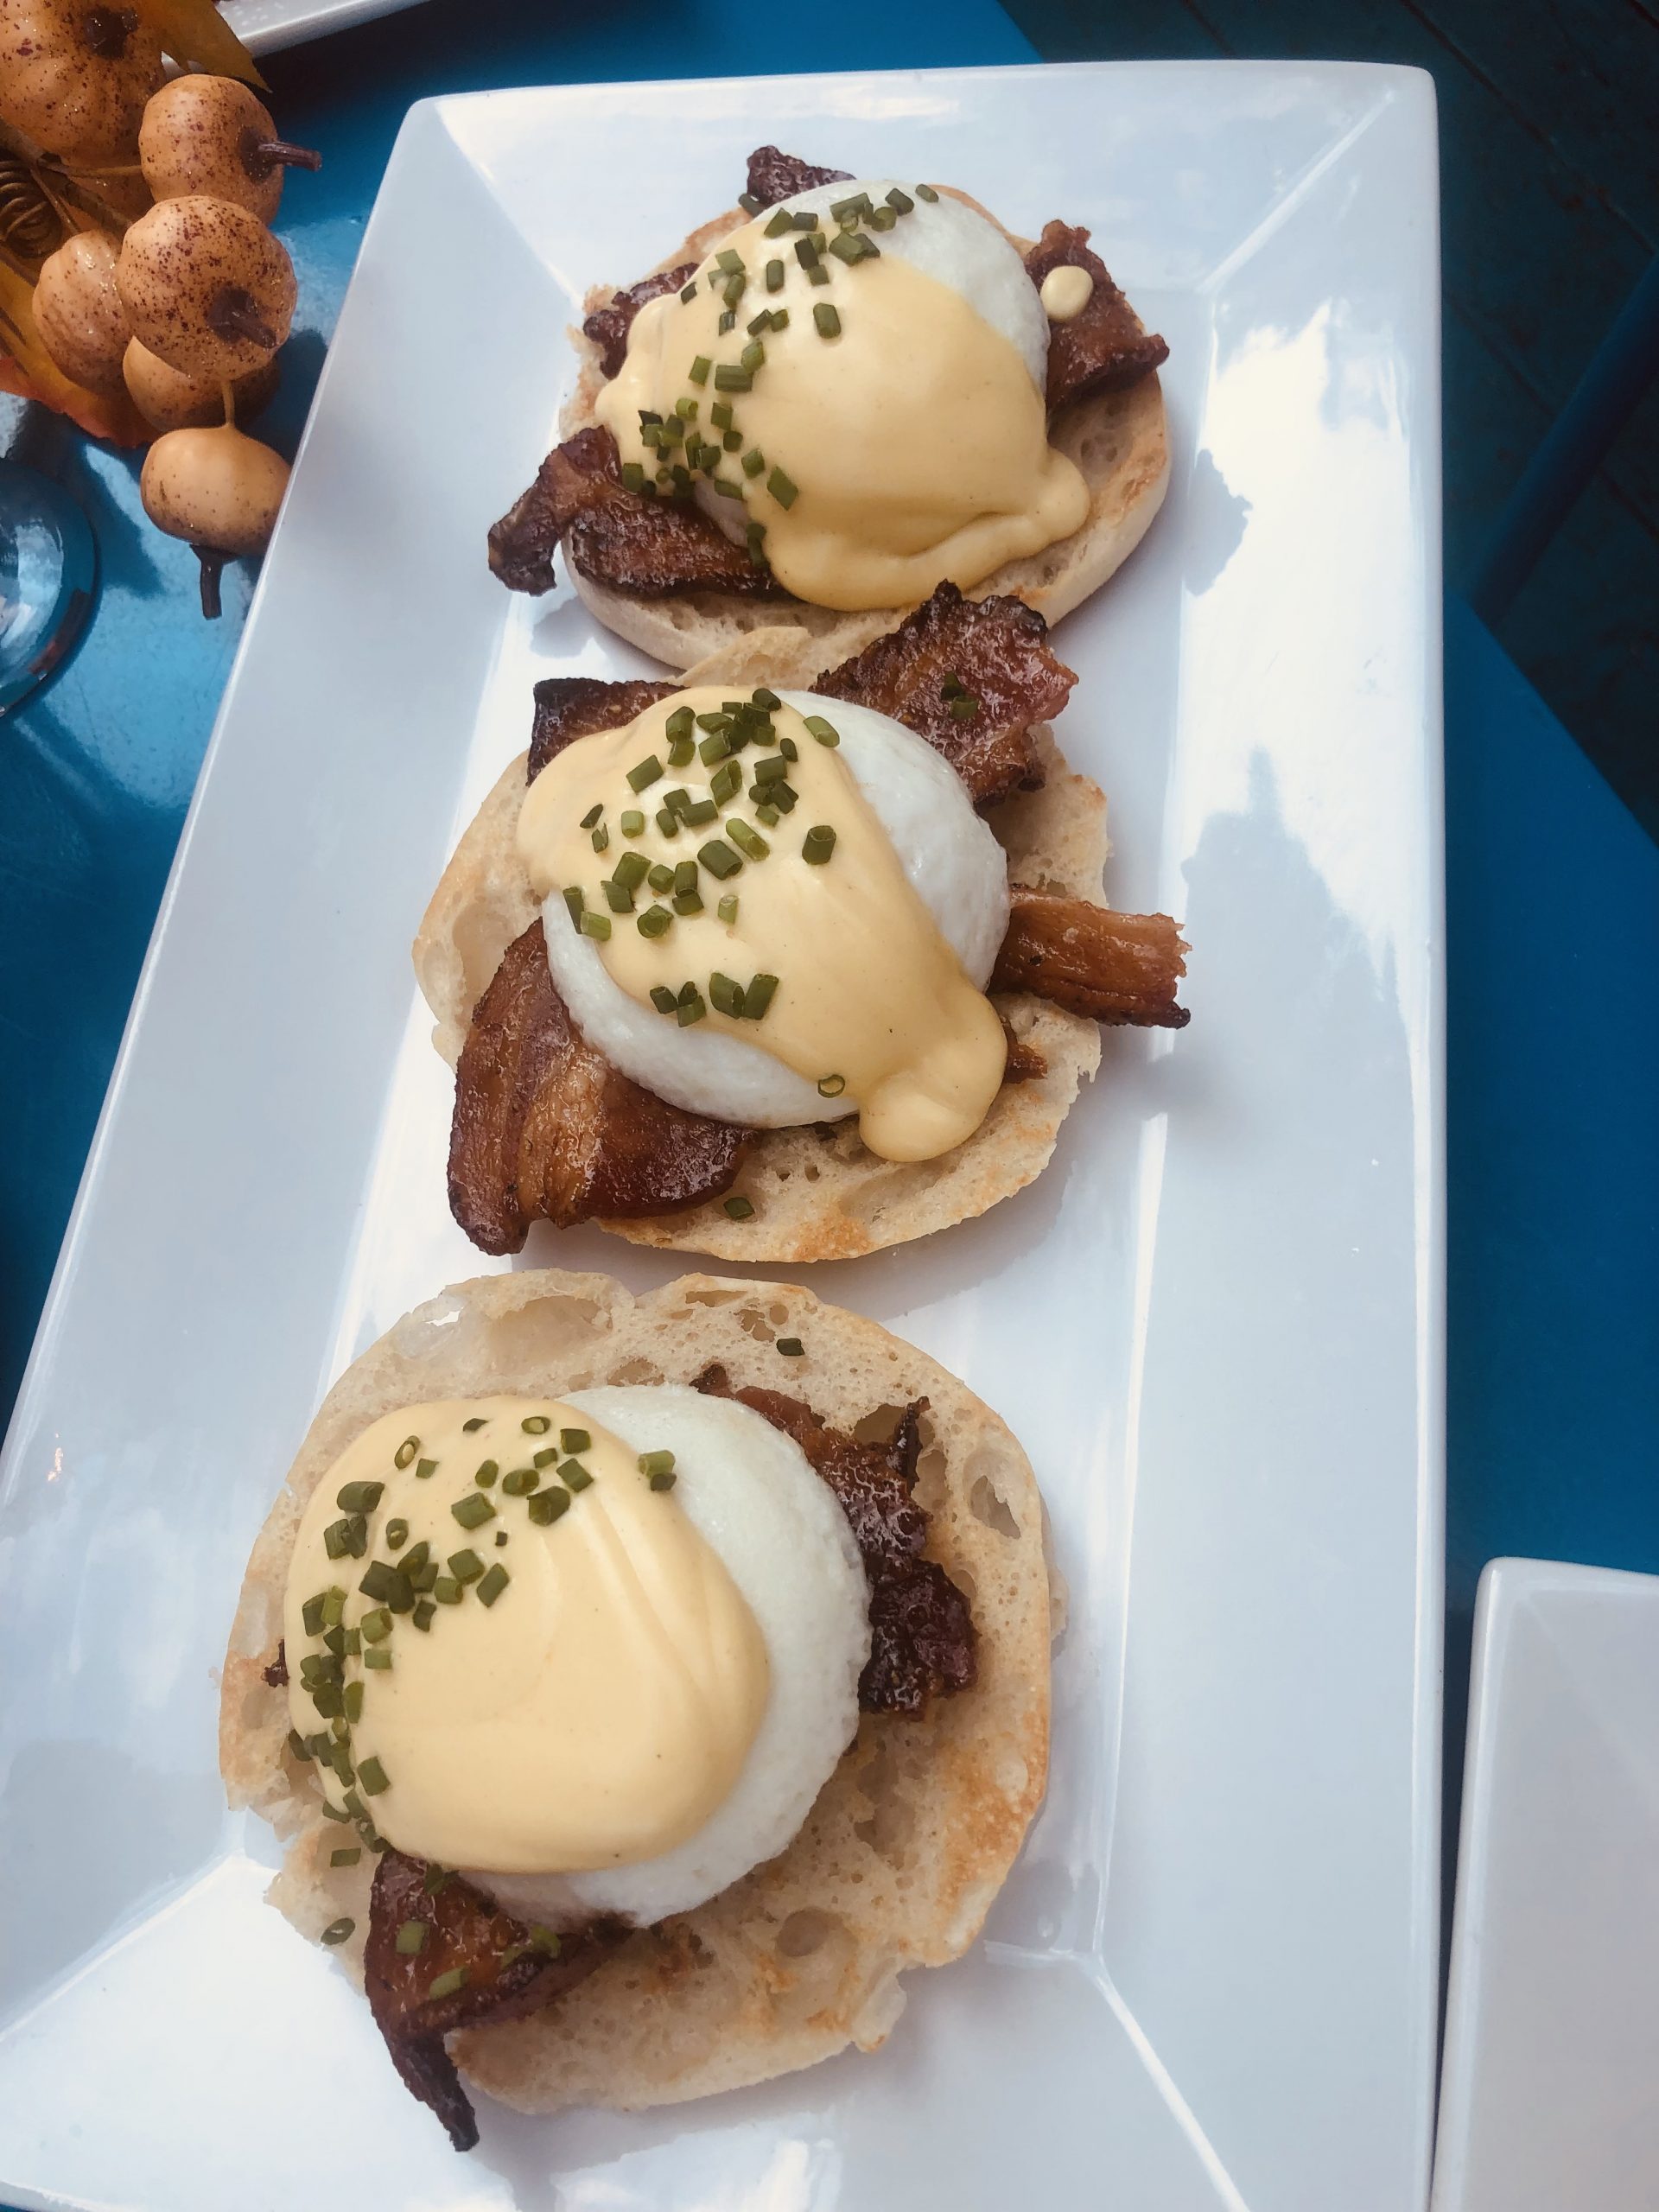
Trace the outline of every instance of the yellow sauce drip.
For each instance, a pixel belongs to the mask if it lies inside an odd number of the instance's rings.
[[[726,400],[745,445],[763,454],[767,468],[752,480],[742,474],[741,452],[722,455],[719,474],[744,489],[744,500],[710,499],[717,518],[763,524],[766,555],[779,582],[803,601],[844,611],[902,606],[922,601],[944,580],[967,589],[1012,559],[1033,555],[1082,527],[1090,498],[1078,468],[1047,444],[1046,404],[1018,348],[954,290],[890,251],[847,267],[830,257],[831,283],[814,288],[795,259],[791,236],[767,239],[756,221],[721,244],[741,255],[750,276],[731,333],[717,329],[723,301],[700,269],[692,302],[671,293],[647,304],[634,319],[621,372],[601,391],[595,411],[616,438],[622,459],[654,474],[662,457],[641,443],[639,410],[671,415],[682,397],[698,400],[698,425],[716,441],[710,408]],[[781,305],[791,316],[786,329],[760,334],[766,357],[747,393],[723,393],[690,377],[696,359],[737,365],[755,313]],[[777,466],[799,493],[786,508],[766,487]],[[832,304],[841,321],[838,336],[821,336],[812,310]],[[758,280],[771,259],[784,264],[783,288],[768,294]]]
[[[706,998],[715,970],[746,986],[758,972],[779,980],[762,1020],[731,1018],[709,1000],[708,1026],[764,1051],[816,1085],[840,1078],[829,1113],[855,1104],[862,1141],[879,1156],[900,1162],[932,1159],[967,1140],[979,1126],[1002,1083],[1007,1043],[997,1014],[965,974],[836,748],[819,743],[798,710],[783,704],[771,715],[775,732],[798,747],[786,778],[800,798],[775,827],[760,823],[746,795],[722,805],[715,821],[667,839],[655,820],[664,792],[683,787],[693,803],[707,798],[716,764],[670,767],[640,794],[628,785],[627,772],[649,756],[667,763],[666,720],[679,707],[702,713],[721,707],[721,690],[691,689],[652,705],[627,728],[579,740],[554,757],[527,791],[517,830],[518,853],[537,897],[578,885],[589,908],[608,913],[600,886],[622,851],[635,850],[653,864],[687,861],[735,818],[753,829],[770,849],[723,880],[699,869],[702,914],[676,917],[665,935],[650,938],[638,929],[639,912],[671,899],[640,886],[633,913],[610,913],[611,935],[598,946],[609,976],[636,1001],[650,1007],[653,985],[675,991],[694,980]],[[833,853],[825,865],[809,864],[802,852],[808,830],[820,824],[836,831]],[[598,856],[581,819],[601,802],[611,844]],[[749,747],[738,757],[747,793],[757,762],[779,748]],[[624,839],[620,816],[629,810],[645,814],[643,834]],[[735,893],[737,918],[721,920],[718,899]],[[555,908],[546,926],[570,925]]]
[[[1062,264],[1049,271],[1039,289],[1040,302],[1050,322],[1065,324],[1077,318],[1091,297],[1095,282],[1088,270],[1072,264]]]
[[[759,1626],[724,1565],[668,1490],[652,1491],[632,1451],[581,1412],[552,1401],[501,1396],[416,1405],[377,1420],[340,1456],[306,1507],[289,1570],[283,1612],[291,1723],[302,1738],[328,1730],[302,1681],[302,1658],[326,1648],[305,1626],[305,1601],[333,1586],[346,1592],[342,1625],[357,1628],[376,1604],[357,1586],[371,1560],[397,1561],[424,1540],[440,1565],[466,1547],[512,1578],[487,1607],[475,1579],[459,1604],[437,1604],[424,1631],[401,1612],[378,1648],[392,1652],[391,1670],[365,1670],[360,1657],[344,1660],[345,1679],[364,1691],[350,1745],[363,1802],[376,1830],[402,1851],[445,1865],[497,1872],[572,1873],[651,1859],[696,1834],[734,1786],[767,1705],[769,1662]],[[504,1476],[558,1440],[561,1427],[587,1429],[593,1442],[580,1458],[594,1479],[549,1526],[531,1522],[527,1498],[475,1484],[476,1468],[493,1459]],[[350,1481],[382,1482],[363,1559],[328,1557],[323,1532],[342,1516],[339,1491]],[[486,1496],[496,1514],[475,1530],[455,1521],[453,1502]],[[346,1783],[318,1768],[329,1802],[343,1806]],[[408,1522],[408,1542],[392,1552],[385,1530],[397,1517]],[[388,1786],[365,1790],[364,1764],[378,1758]],[[419,1453],[399,1469],[399,1446],[418,1436]],[[548,1419],[545,1433],[525,1434],[525,1417]],[[540,1472],[543,1489],[557,1481],[552,1463]],[[481,1414],[486,1425],[468,1433],[461,1423]]]

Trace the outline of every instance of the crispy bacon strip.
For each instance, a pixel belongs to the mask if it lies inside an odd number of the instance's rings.
[[[1045,779],[1030,729],[1063,709],[1077,677],[1048,647],[1045,618],[1014,597],[1000,595],[969,601],[953,583],[944,582],[893,631],[817,680],[815,692],[869,707],[901,721],[929,741],[957,771],[980,808],[1020,790],[1039,789]],[[972,707],[957,714],[964,691]]]
[[[1118,913],[1081,899],[1050,895],[1017,886],[1013,888],[1010,922],[988,986],[992,991],[1031,991],[1071,1012],[1109,1024],[1179,1028],[1186,1026],[1190,1013],[1175,1003],[1179,978],[1185,975],[1184,943],[1176,924],[1167,916]]]
[[[771,144],[755,149],[747,160],[747,193],[765,209],[804,191],[830,183],[850,181],[850,173],[812,166]]]
[[[533,687],[535,706],[526,782],[532,782],[550,760],[577,738],[624,727],[652,703],[671,696],[679,687],[671,683],[639,680],[615,682],[582,677],[542,679]]]
[[[1051,220],[1026,258],[1026,267],[1038,289],[1054,268],[1068,264],[1085,269],[1094,281],[1094,289],[1083,311],[1071,322],[1050,324],[1046,397],[1050,414],[1094,394],[1126,389],[1158,367],[1169,355],[1163,338],[1144,332],[1127,300],[1089,244],[1090,231]]]
[[[646,499],[628,491],[620,481],[616,443],[608,429],[594,425],[555,448],[540,467],[535,481],[489,532],[490,568],[509,588],[539,594],[555,582],[554,556],[568,532],[567,555],[572,564],[592,581],[650,598],[706,588],[750,598],[787,598],[769,569],[758,567],[697,506],[681,499]]]
[[[628,1080],[582,1039],[552,982],[539,918],[509,947],[475,1011],[458,1068],[448,1165],[449,1198],[454,1218],[480,1250],[500,1255],[522,1249],[531,1220],[544,1217],[564,1228],[592,1217],[652,1215],[698,1203],[729,1189],[751,1132],[682,1111]]]
[[[604,1918],[557,1936],[531,1929],[504,1912],[458,1876],[439,1876],[434,1891],[424,1863],[388,1848],[375,1872],[365,1958],[365,1989],[372,2013],[404,2086],[438,2116],[456,2151],[470,2150],[478,2142],[477,2120],[443,2039],[450,2031],[484,2022],[515,2019],[549,2004],[591,1974],[631,1931],[620,1921]],[[398,1930],[412,1923],[427,1931],[417,1951],[398,1950]],[[434,1996],[433,1983],[459,1968],[466,1977],[459,1987]]]
[[[687,263],[669,270],[654,273],[630,287],[616,291],[609,303],[587,315],[582,326],[584,334],[600,352],[601,373],[608,379],[618,375],[626,356],[628,338],[635,316],[646,302],[668,292],[681,290],[696,273],[696,263]]]
[[[716,1363],[696,1377],[693,1387],[711,1395],[737,1399],[793,1440],[841,1503],[862,1559],[871,1592],[872,1652],[859,1681],[862,1710],[919,1718],[931,1697],[969,1688],[976,1680],[976,1632],[967,1599],[937,1562],[924,1556],[930,1516],[913,1497],[923,1400],[911,1404],[888,1441],[865,1443],[822,1421],[807,1403],[787,1395],[758,1388],[733,1389],[728,1371]]]

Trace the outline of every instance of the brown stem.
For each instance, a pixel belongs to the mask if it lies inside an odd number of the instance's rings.
[[[207,620],[218,620],[222,613],[220,580],[226,556],[221,552],[202,544],[192,544],[200,565],[200,599],[202,613]]]
[[[125,57],[130,39],[137,27],[138,16],[130,10],[96,5],[86,11],[82,20],[83,41],[92,53],[105,60],[119,60]]]
[[[315,172],[322,166],[321,152],[278,139],[264,138],[252,125],[244,129],[239,140],[239,156],[246,174],[255,181],[264,181],[275,166],[302,168]]]
[[[222,338],[240,338],[267,350],[274,350],[277,342],[276,334],[260,314],[251,296],[243,288],[227,285],[222,288],[207,307],[206,319],[211,330]]]

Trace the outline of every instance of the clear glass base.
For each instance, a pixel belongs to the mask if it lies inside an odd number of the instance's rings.
[[[0,715],[17,706],[57,669],[74,648],[94,603],[97,573],[96,547],[91,529],[80,508],[59,486],[20,462],[0,459]]]

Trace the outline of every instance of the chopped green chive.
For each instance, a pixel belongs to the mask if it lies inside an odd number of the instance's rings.
[[[400,1470],[407,1467],[415,1458],[420,1448],[420,1438],[412,1435],[406,1438],[398,1447],[394,1456],[394,1465]]]
[[[779,977],[768,973],[760,973],[753,978],[743,992],[743,1017],[755,1021],[762,1019],[769,1007],[779,984]]]
[[[483,1416],[473,1416],[462,1423],[463,1433],[472,1433],[486,1425],[488,1417]]]
[[[582,924],[584,910],[584,898],[580,887],[572,886],[565,888],[562,895],[572,918],[573,926],[580,932]]]
[[[337,1494],[337,1503],[346,1514],[356,1514],[371,1512],[377,1509],[385,1486],[381,1481],[346,1483]],[[408,1461],[400,1447],[398,1465],[406,1467]]]
[[[567,1453],[578,1453],[591,1449],[592,1440],[590,1433],[584,1428],[574,1427],[561,1428],[559,1440],[561,1448]]]
[[[885,203],[898,214],[902,215],[912,211],[914,203],[912,198],[900,188],[896,187],[885,195]]]
[[[306,1600],[302,1607],[302,1623],[307,1634],[315,1637],[323,1632],[325,1597],[321,1592]]]
[[[400,1517],[395,1517],[387,1522],[384,1534],[388,1548],[395,1551],[401,1549],[407,1541],[409,1534],[409,1525],[407,1521]]]
[[[720,334],[724,335],[734,328],[736,319],[735,313],[729,308],[719,316],[717,328]],[[716,378],[716,385],[718,389],[718,373]]]
[[[838,1073],[831,1073],[819,1079],[816,1086],[820,1095],[827,1098],[838,1096],[843,1094],[847,1087],[845,1077]]]
[[[428,1994],[429,1998],[437,1999],[454,1993],[466,1986],[467,1979],[467,1969],[464,1967],[456,1967],[437,1975],[430,1984]]]
[[[800,238],[796,241],[794,249],[798,261],[802,267],[810,271],[818,264],[818,248],[810,238]]]
[[[474,1484],[480,1488],[488,1488],[493,1484],[499,1472],[499,1462],[492,1459],[481,1463],[474,1473]]]
[[[690,380],[700,386],[705,385],[713,365],[709,357],[698,355],[693,361],[688,372]]]
[[[390,1670],[393,1663],[391,1652],[388,1647],[376,1646],[364,1652],[362,1661],[364,1667],[372,1670]]]
[[[715,257],[715,265],[728,276],[744,271],[746,265],[741,256],[735,249],[727,248],[719,251]]]
[[[465,1548],[448,1557],[447,1563],[455,1579],[462,1584],[476,1580],[484,1571],[483,1562],[471,1548]]]
[[[773,782],[787,779],[789,760],[780,753],[756,762],[753,772],[755,783],[762,786]]]
[[[813,308],[814,322],[819,335],[827,340],[841,335],[841,321],[837,309],[830,303],[816,303]]]
[[[359,1680],[345,1686],[343,1694],[343,1719],[349,1725],[355,1725],[361,1716],[364,1692],[364,1686]]]
[[[929,203],[937,202],[939,195],[931,185],[918,183],[915,189],[917,197]]]
[[[726,834],[749,860],[760,860],[767,856],[771,849],[770,845],[759,833],[739,817],[728,820],[725,825]]]
[[[590,840],[593,850],[598,854],[602,854],[608,849],[610,841],[608,830],[601,826],[592,832]]]
[[[637,1464],[640,1472],[648,1476],[653,1473],[671,1471],[676,1465],[675,1453],[671,1450],[664,1449],[649,1452],[639,1455]]]
[[[594,804],[581,819],[580,827],[590,830],[599,823],[603,810],[602,802]],[[463,1427],[471,1427],[473,1423],[463,1424]]]
[[[783,235],[792,227],[793,219],[789,213],[779,208],[772,215],[765,230],[764,235],[768,238],[774,238]]]
[[[785,273],[784,262],[779,258],[771,258],[766,263],[765,271],[766,289],[770,293],[776,293],[783,289]]]
[[[527,1434],[537,1435],[545,1434],[551,1427],[552,1424],[550,1417],[540,1414],[523,1418],[520,1424],[522,1432]],[[629,858],[638,859],[638,855],[630,855]]]
[[[740,871],[743,862],[733,848],[721,839],[715,839],[700,848],[698,856],[700,862],[712,874],[721,880],[728,879]]]
[[[407,1575],[384,1561],[377,1560],[371,1563],[359,1584],[359,1590],[377,1604],[385,1605],[393,1613],[407,1612],[412,1609],[414,1594]]]
[[[575,1457],[562,1462],[557,1470],[560,1478],[572,1492],[579,1492],[590,1485],[594,1478],[588,1470]]]
[[[729,1217],[734,1221],[745,1220],[753,1217],[754,1211],[753,1204],[747,1198],[739,1194],[727,1198],[723,1203],[723,1210]]]
[[[859,232],[844,231],[829,241],[828,251],[846,264],[852,264],[878,255],[880,251],[873,240]]]
[[[478,1584],[477,1597],[487,1607],[493,1606],[508,1584],[510,1577],[505,1567],[499,1562],[491,1566]]]
[[[791,508],[798,496],[798,488],[781,469],[774,467],[767,478],[766,489],[785,511]]]
[[[322,1802],[321,1808],[324,1817],[335,1822],[344,1824],[349,1821],[350,1816],[346,1812],[336,1808],[325,1798]]]
[[[361,1858],[361,1847],[341,1847],[330,1851],[330,1867],[348,1867],[358,1864]]]
[[[664,772],[661,761],[654,755],[650,755],[638,763],[627,772],[626,780],[632,790],[638,793],[661,778]]]
[[[682,916],[690,916],[704,912],[704,904],[697,892],[674,894],[671,903],[675,914]]]
[[[636,461],[627,461],[621,464],[619,474],[624,488],[636,493],[645,493],[650,488],[647,485],[643,467]]]
[[[833,852],[836,840],[836,832],[832,825],[819,824],[809,829],[802,848],[804,859],[810,864],[822,865],[829,861]]]
[[[665,837],[671,840],[677,836],[680,825],[678,818],[672,809],[665,807],[658,811],[655,819],[659,829]]]
[[[654,905],[637,917],[637,927],[640,935],[649,939],[657,939],[664,936],[671,926],[673,917],[670,911],[660,905]]]
[[[397,1954],[406,1956],[415,1956],[422,1950],[428,1938],[429,1930],[425,1923],[416,1920],[410,1920],[400,1923],[396,1934],[395,1945]]]
[[[710,782],[711,798],[717,805],[726,804],[742,786],[742,773],[735,761],[727,760],[717,768]]]
[[[822,716],[813,715],[804,717],[804,728],[821,744],[832,748],[839,745],[839,734],[833,725]]]
[[[432,1594],[437,1604],[452,1605],[461,1602],[463,1592],[463,1585],[453,1577],[439,1576],[435,1582]]]
[[[435,1459],[423,1458],[417,1461],[415,1467],[416,1477],[420,1479],[429,1479],[436,1471],[438,1462]]]
[[[892,230],[895,226],[898,218],[897,212],[890,207],[884,206],[872,209],[868,218],[872,228],[884,233]]]
[[[751,373],[765,364],[766,357],[765,347],[759,339],[753,339],[743,347],[740,355],[740,366]]]
[[[495,1508],[487,1497],[477,1491],[452,1503],[451,1510],[453,1516],[462,1527],[470,1529],[478,1528],[495,1515]]]
[[[672,1015],[677,1010],[678,1002],[676,994],[666,986],[658,985],[652,988],[650,995],[653,1004],[658,1011],[664,1015]]]
[[[815,213],[809,211],[797,211],[791,219],[792,226],[798,230],[816,231],[819,219]]]
[[[376,1643],[384,1640],[391,1631],[392,1624],[390,1611],[383,1606],[378,1606],[363,1615],[358,1625],[360,1637],[366,1643]]]
[[[741,1019],[744,1012],[744,995],[741,986],[732,978],[719,971],[714,971],[709,979],[709,999],[718,1011],[731,1019]]]
[[[822,262],[818,261],[807,270],[809,282],[815,286],[826,285],[830,280],[830,273]]]
[[[620,815],[620,824],[623,836],[629,837],[637,837],[643,834],[645,827],[645,817],[642,812],[629,809]]]
[[[749,371],[735,365],[722,364],[715,370],[715,383],[716,389],[728,391],[747,391],[752,389],[753,378]]]
[[[571,1502],[570,1493],[567,1489],[556,1487],[544,1491],[539,1491],[529,1499],[527,1508],[529,1517],[532,1523],[543,1526],[550,1524],[568,1510]]]
[[[753,448],[743,454],[741,465],[745,475],[752,479],[759,475],[766,466],[763,453],[757,448]]]
[[[613,913],[626,913],[633,911],[633,898],[631,887],[613,879],[602,880],[601,887],[607,905]]]
[[[321,1931],[321,1940],[323,1944],[333,1947],[346,1942],[355,1931],[355,1921],[349,1917],[342,1917],[332,1923]]]
[[[411,1618],[413,1624],[417,1630],[428,1631],[435,1611],[435,1605],[430,1599],[423,1597],[416,1601]]]
[[[312,1754],[305,1740],[297,1731],[290,1728],[287,1735],[287,1745],[291,1755],[298,1761],[309,1761]]]
[[[598,941],[608,940],[612,933],[612,924],[608,915],[594,912],[583,912],[580,925],[581,933]]]
[[[389,1779],[379,1759],[372,1756],[359,1763],[358,1769],[358,1782],[363,1792],[371,1796],[379,1794],[389,1786]]]
[[[338,1586],[331,1586],[322,1595],[323,1610],[322,1617],[325,1625],[336,1626],[342,1621],[346,1595],[345,1591]]]
[[[694,985],[689,983],[682,988],[677,1008],[677,1026],[685,1027],[692,1026],[705,1017],[707,1009],[704,1001]]]

